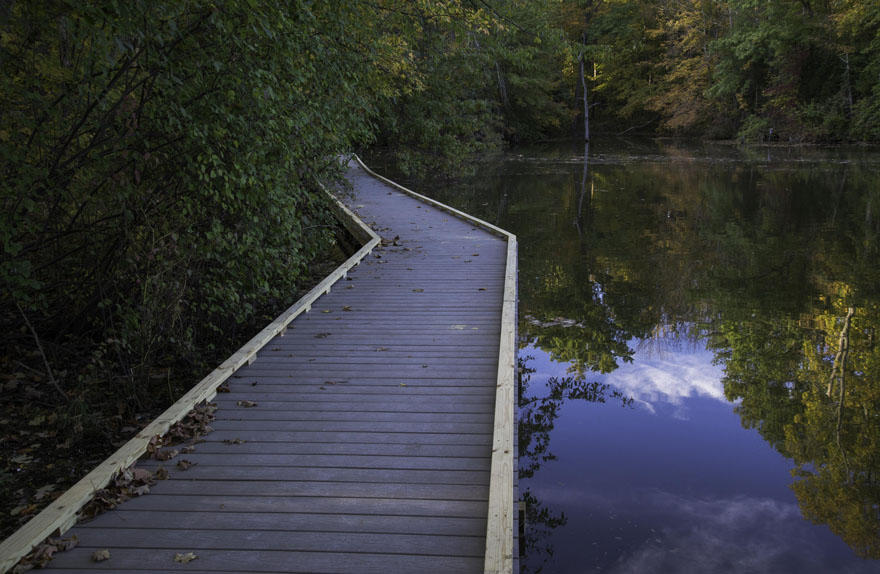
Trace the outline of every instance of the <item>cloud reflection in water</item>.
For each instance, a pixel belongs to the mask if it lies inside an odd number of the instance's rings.
[[[713,353],[705,350],[686,350],[677,349],[658,352],[640,350],[635,353],[633,362],[621,364],[616,370],[605,376],[603,382],[610,383],[654,414],[659,403],[666,403],[675,407],[673,414],[676,418],[687,419],[685,399],[697,396],[706,397],[725,402],[722,381],[723,367],[713,364]]]

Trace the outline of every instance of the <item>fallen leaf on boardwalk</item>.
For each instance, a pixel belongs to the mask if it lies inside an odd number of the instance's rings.
[[[412,291],[418,293],[424,292],[424,289],[418,288],[417,289],[413,289]]]
[[[477,253],[472,254],[473,257],[479,256],[479,254]]]
[[[353,285],[350,285],[346,286],[346,289],[353,289],[354,287]]]
[[[165,461],[169,460],[173,458],[179,454],[179,450],[175,449],[170,450],[165,450],[157,451],[154,458],[160,461]]]
[[[156,472],[154,477],[158,480],[165,480],[167,479],[169,475],[168,471],[164,467],[160,467]]]
[[[400,385],[398,386],[404,387],[408,386],[404,383],[400,383]]]
[[[479,288],[478,287],[478,291],[486,291],[486,288],[481,288],[483,287]]]
[[[331,313],[331,310],[329,309],[324,309],[326,310],[322,310],[322,313]]]
[[[464,260],[465,263],[469,263],[473,261],[472,260]]]
[[[137,486],[130,488],[130,492],[132,496],[141,496],[150,493],[150,485],[145,484],[143,485]]]
[[[182,459],[178,461],[176,466],[181,470],[187,470],[195,464],[191,461],[186,459]]]
[[[131,470],[131,480],[134,481],[144,482],[148,482],[153,479],[153,473],[148,470],[141,468],[135,468]]]
[[[198,556],[191,552],[187,553],[179,553],[175,554],[174,559],[175,562],[186,564],[198,558]]]
[[[235,403],[239,406],[247,408],[256,407],[258,403],[248,400],[240,400]]]
[[[342,309],[344,311],[352,311],[352,307],[350,306],[343,306]]]
[[[181,451],[182,454],[189,454],[195,451],[195,447],[191,445],[182,448]]]
[[[78,540],[76,536],[72,536],[68,538],[48,538],[42,543],[32,550],[19,564],[13,572],[23,572],[34,567],[42,567],[49,563],[53,556],[56,552],[69,550],[77,546]]]
[[[91,554],[91,560],[95,562],[100,562],[108,560],[110,557],[110,553],[109,549],[100,549],[102,550],[97,550]]]
[[[232,445],[233,444],[242,444],[246,442],[246,440],[238,438],[234,438],[236,439],[224,439],[223,443]]]
[[[379,347],[375,349],[375,351],[380,352],[384,351],[388,351],[390,349],[387,347]]]
[[[331,335],[331,333],[319,333],[315,335],[314,338],[325,338]]]
[[[231,390],[228,385],[228,384],[224,383],[224,384],[217,387],[217,393],[227,393],[231,392]]]

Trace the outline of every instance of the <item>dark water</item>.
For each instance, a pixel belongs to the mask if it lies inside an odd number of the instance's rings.
[[[522,559],[524,572],[880,572],[880,272],[880,151],[860,149],[739,148],[662,142],[592,142],[586,165],[582,144],[521,150],[481,163],[475,176],[457,183],[412,184],[425,193],[515,232],[520,238],[520,350],[523,372],[520,402],[520,489],[529,504]]]

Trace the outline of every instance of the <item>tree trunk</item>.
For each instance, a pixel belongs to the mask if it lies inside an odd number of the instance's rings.
[[[585,141],[582,179],[578,204],[578,208],[577,215],[575,219],[575,224],[578,231],[579,237],[581,237],[583,232],[583,223],[584,217],[583,212],[585,197],[588,205],[587,208],[589,212],[592,195],[592,191],[588,198],[586,187],[589,170],[589,141]]]
[[[500,64],[497,60],[495,64],[497,75],[500,96],[503,107],[506,111],[508,109],[509,105],[508,93],[506,83],[504,79],[500,65]]]
[[[584,125],[584,140],[588,143],[590,139],[589,118],[589,113],[588,92],[585,74],[585,59],[584,54],[582,51],[579,55],[579,75],[583,90]]]
[[[826,395],[831,397],[835,380],[840,378],[840,384],[842,388],[844,384],[845,371],[849,348],[849,332],[854,311],[854,307],[849,307],[844,322],[839,338],[838,351],[834,359],[832,367],[832,372],[827,386]]]
[[[844,84],[847,107],[847,117],[852,118],[853,99],[851,85],[850,69],[849,54],[844,52],[844,56],[840,58],[844,64]]]

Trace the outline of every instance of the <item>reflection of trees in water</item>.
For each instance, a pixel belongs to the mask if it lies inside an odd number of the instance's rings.
[[[579,400],[603,404],[609,399],[615,399],[624,406],[631,407],[634,401],[606,384],[590,382],[579,376],[553,377],[548,379],[543,389],[537,390],[530,388],[531,374],[536,371],[527,364],[533,357],[519,357],[518,422],[518,435],[519,479],[531,478],[544,462],[556,459],[550,450],[550,436],[561,409],[566,402]],[[525,508],[525,521],[520,544],[520,555],[528,558],[528,564],[523,564],[523,571],[541,572],[543,564],[553,555],[553,547],[548,541],[552,530],[567,523],[564,512],[556,512],[546,506],[532,493],[527,488],[521,495]]]
[[[827,526],[863,557],[880,558],[880,352],[875,341],[880,322],[880,219],[873,215],[880,198],[875,175],[852,165],[846,168],[846,188],[837,165],[824,170],[761,171],[754,167],[724,168],[724,178],[709,177],[705,171],[665,166],[621,172],[614,166],[601,166],[587,180],[585,171],[565,182],[559,190],[531,194],[527,205],[512,203],[514,213],[566,212],[539,225],[522,226],[521,243],[534,251],[522,258],[523,307],[528,313],[519,327],[529,341],[559,362],[571,364],[574,376],[552,380],[540,397],[529,395],[527,380],[521,398],[520,452],[523,477],[530,476],[552,457],[548,436],[565,400],[605,398],[609,389],[585,380],[589,371],[608,372],[632,356],[631,341],[640,340],[638,350],[662,352],[670,342],[703,340],[725,367],[724,388],[744,427],[755,430],[783,455],[795,461],[793,488],[805,518]],[[565,515],[543,514],[536,506],[537,523],[558,526]],[[553,259],[535,254],[553,252]]]
[[[740,401],[737,411],[745,428],[754,428],[782,454],[796,462],[792,474],[797,480],[790,486],[797,496],[803,516],[817,524],[825,524],[861,557],[880,559],[880,385],[880,352],[874,339],[880,322],[880,304],[846,309],[844,299],[839,299],[826,310],[796,321],[784,316],[722,321],[719,327],[721,338],[712,342],[726,360],[725,393],[728,399]]]

